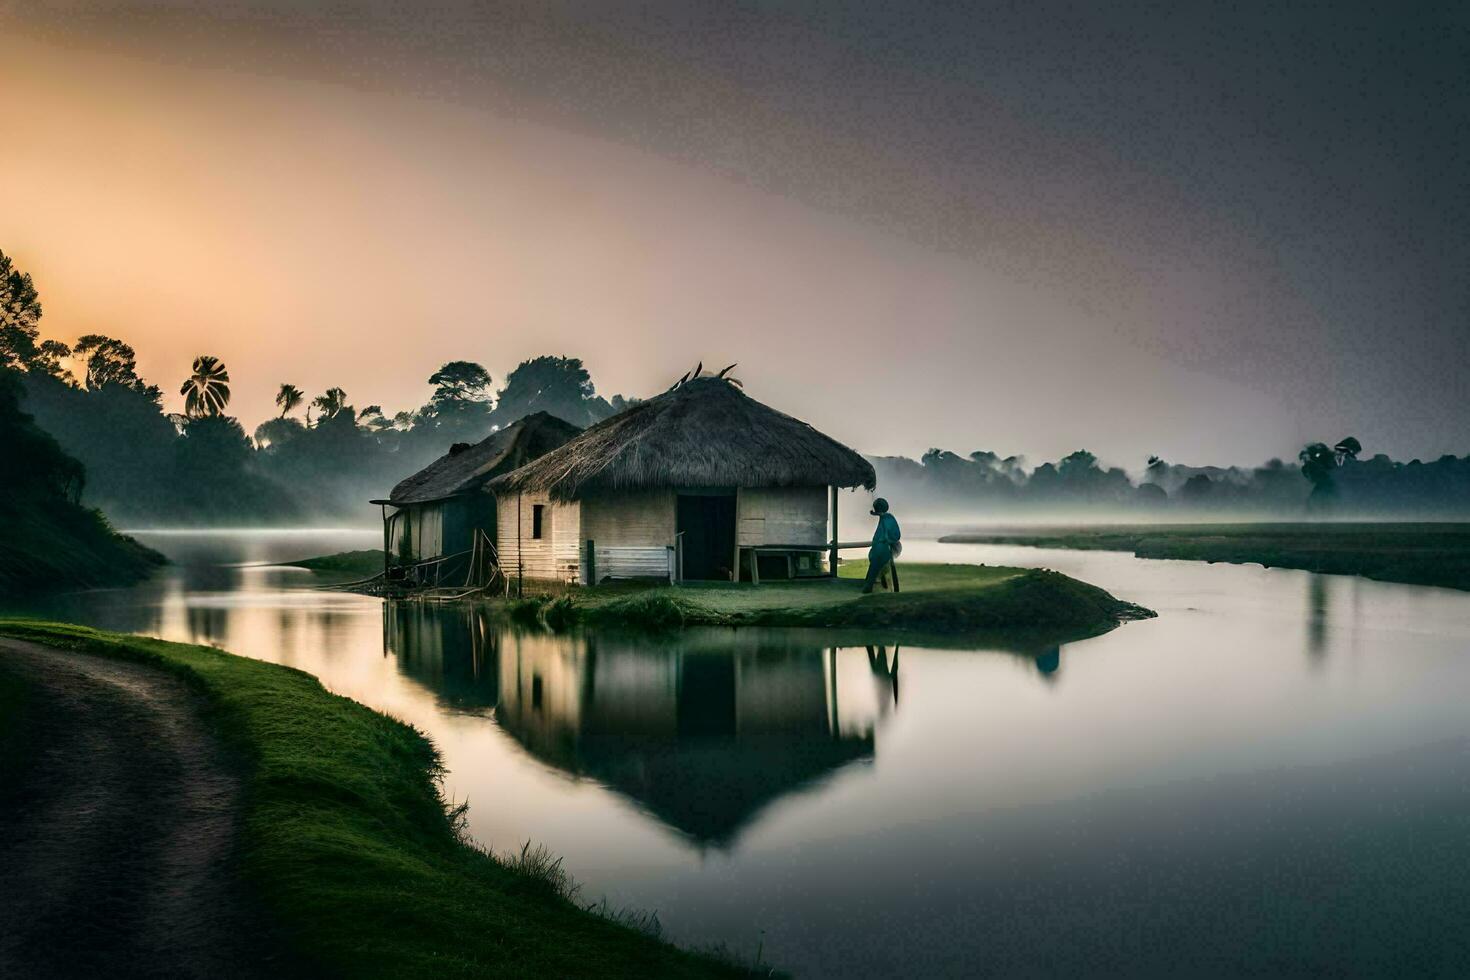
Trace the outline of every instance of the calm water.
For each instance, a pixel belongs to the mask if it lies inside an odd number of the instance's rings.
[[[446,756],[449,794],[469,801],[472,833],[500,851],[532,838],[563,856],[589,898],[657,912],[670,938],[689,944],[723,943],[804,976],[1009,973],[1433,972],[1470,971],[1470,709],[1470,594],[1247,567],[1136,560],[1126,555],[912,542],[905,558],[1055,567],[1160,611],[1160,618],[1051,650],[929,650],[882,636],[831,636],[809,631],[698,631],[665,642],[609,635],[557,637],[499,632],[474,610],[426,608],[310,589],[311,575],[267,562],[376,544],[375,532],[142,534],[179,563],[144,587],[63,597],[40,612],[96,625],[206,644],[312,671],[331,689],[411,722],[430,734]]]

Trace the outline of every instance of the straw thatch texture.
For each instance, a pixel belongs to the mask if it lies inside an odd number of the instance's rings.
[[[493,493],[546,492],[557,501],[575,500],[589,493],[654,488],[703,487],[862,486],[872,490],[877,483],[873,467],[862,456],[802,422],[759,403],[725,380],[701,377],[592,426],[560,448],[490,483]]]
[[[399,506],[427,503],[479,490],[490,480],[563,445],[581,431],[579,427],[544,412],[538,412],[514,422],[478,443],[444,455],[423,469],[401,481],[392,490],[387,502]]]

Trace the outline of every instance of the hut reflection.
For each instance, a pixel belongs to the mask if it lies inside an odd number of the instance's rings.
[[[389,601],[383,607],[385,654],[395,657],[399,671],[435,694],[442,706],[457,710],[484,713],[497,706],[500,691],[499,634],[492,628],[484,611],[470,607]]]
[[[575,640],[545,636],[508,637],[501,655],[501,701],[495,716],[502,727],[537,757],[573,774],[594,778],[632,798],[651,814],[702,845],[728,846],[765,806],[853,762],[871,758],[874,744],[872,726],[853,732],[836,727],[831,692],[834,679],[822,647],[745,631],[741,634],[685,635],[675,643],[600,638]]]

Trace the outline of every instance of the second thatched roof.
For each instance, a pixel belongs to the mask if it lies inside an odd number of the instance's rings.
[[[686,487],[861,486],[871,490],[877,485],[874,469],[862,456],[803,422],[756,401],[724,379],[700,377],[588,428],[563,446],[489,483],[494,493],[548,492],[554,500],[569,501],[593,492]]]
[[[456,444],[448,453],[396,485],[387,499],[373,502],[403,506],[433,502],[477,491],[493,478],[508,472],[564,444],[581,431],[577,426],[543,411],[527,416],[495,432],[477,444]]]

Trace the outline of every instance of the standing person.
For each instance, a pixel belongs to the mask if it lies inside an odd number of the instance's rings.
[[[874,500],[871,514],[878,517],[878,521],[869,554],[869,566],[863,590],[864,595],[871,593],[878,578],[888,567],[901,550],[899,524],[889,511],[889,503],[881,497]]]

